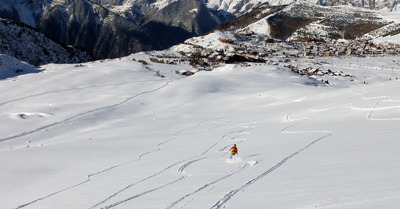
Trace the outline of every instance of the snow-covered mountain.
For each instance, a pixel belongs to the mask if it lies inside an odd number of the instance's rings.
[[[0,15],[4,18],[20,21],[33,27],[60,44],[71,45],[85,49],[96,59],[125,56],[135,52],[167,48],[194,36],[204,35],[217,26],[219,30],[239,30],[243,33],[257,33],[271,38],[300,41],[312,38],[354,39],[369,34],[374,37],[397,33],[398,25],[383,20],[376,14],[386,10],[396,10],[398,1],[380,0],[371,2],[359,1],[276,1],[228,0],[224,1],[176,0],[149,1],[145,0],[40,0],[36,1],[10,0],[0,0]],[[382,27],[386,29],[375,32]],[[375,7],[369,7],[373,2]]]
[[[50,39],[38,31],[31,27],[22,23],[3,19],[0,19],[0,54],[5,54],[37,66],[50,63],[70,63],[87,62],[93,59],[88,53],[72,46],[61,45],[51,39]]]
[[[363,0],[305,0],[205,0],[208,6],[208,7],[222,10],[236,14],[243,14],[254,8],[256,8],[261,5],[266,4],[273,6],[286,5],[298,2],[305,1],[316,5],[329,6],[339,6],[343,5],[361,8],[376,10],[380,10],[397,11],[398,4],[398,0],[375,0],[371,1]]]
[[[84,48],[95,58],[120,57],[134,52],[165,48],[194,36],[204,34],[223,21],[222,19],[210,11],[198,0],[183,0],[170,2],[162,7],[155,8],[152,2],[114,1],[91,1],[87,0],[59,1],[44,0],[27,2],[20,0],[13,1],[1,0],[0,5],[0,11],[1,17],[23,22],[36,28],[47,36],[62,44],[72,45]],[[119,6],[125,9],[115,8]]]
[[[312,39],[343,39],[352,40],[366,37],[372,33],[375,37],[393,35],[400,33],[400,14],[382,11],[377,11],[361,9],[347,6],[335,6],[337,7],[322,6],[302,1],[287,5],[277,6],[273,6],[263,5],[237,18],[225,22],[217,26],[216,30],[229,31],[234,31],[244,34],[257,34],[264,37],[283,40],[300,41],[306,41]],[[385,18],[381,15],[391,16],[394,18]]]
[[[373,1],[365,0],[299,0],[201,0],[208,8],[219,11],[225,11],[238,16],[247,12],[262,5],[266,5],[267,4],[272,6],[285,5],[291,4],[296,2],[305,1],[313,4],[327,6],[337,6],[344,5],[356,7],[360,7],[368,9],[379,10],[384,9],[394,11],[396,11],[396,7],[398,6],[398,0],[375,0]],[[92,1],[102,5],[106,5],[107,7],[112,8],[113,11],[121,13],[131,13],[130,9],[135,10],[131,5],[140,5],[136,9],[140,8],[141,11],[149,12],[159,10],[165,7],[171,3],[176,1],[170,0],[159,0],[151,1],[151,5],[148,1],[138,0],[92,0]]]

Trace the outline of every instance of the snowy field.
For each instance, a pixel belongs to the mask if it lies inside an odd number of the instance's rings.
[[[176,70],[191,70],[189,65],[169,65],[152,63],[145,54],[141,53],[120,59],[100,61],[81,65],[45,65],[38,71],[30,69],[32,73],[11,77],[2,70],[5,79],[0,80],[0,192],[0,209],[92,209],[96,208],[155,209],[185,208],[189,209],[218,208],[246,209],[312,209],[316,208],[333,209],[395,209],[400,207],[400,57],[362,58],[349,57],[345,59],[331,58],[292,60],[291,65],[343,72],[350,77],[328,76],[311,78],[298,75],[285,68],[286,64],[224,65],[212,71],[203,71],[187,78],[176,74]],[[236,143],[240,154],[230,160],[228,149]],[[146,60],[147,65],[132,60]],[[328,86],[322,79],[330,81]]]

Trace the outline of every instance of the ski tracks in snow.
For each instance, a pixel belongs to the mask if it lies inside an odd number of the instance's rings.
[[[20,133],[13,136],[8,137],[0,139],[0,143],[6,141],[22,137],[56,126],[91,114],[96,112],[101,111],[106,109],[115,108],[129,102],[134,99],[144,94],[151,93],[159,90],[163,88],[174,80],[169,80],[160,86],[154,89],[146,91],[141,92],[131,96],[120,102],[112,105],[101,107],[94,109],[72,116],[61,121],[52,123],[48,125],[40,127],[36,129],[29,131]],[[145,155],[158,150],[161,145],[172,139],[170,139],[158,145],[158,149],[140,155],[138,159],[120,164],[112,166],[101,171],[94,173],[88,175],[86,180],[84,181],[68,187],[52,193],[16,207],[18,209],[28,206],[40,201],[51,197],[71,189],[78,187],[91,181],[94,176],[101,174],[114,169],[137,161],[141,159]]]
[[[156,149],[149,151],[139,155],[137,159],[127,162],[115,165],[105,169],[88,175],[86,180],[84,181],[68,187],[34,200],[28,203],[22,204],[15,209],[20,209],[51,197],[66,191],[76,188],[85,184],[89,182],[96,176],[112,170],[138,161],[143,159],[143,157],[152,153],[156,152],[160,150],[163,144],[170,142],[176,139],[180,132],[187,130],[185,129],[178,131],[174,133],[172,138],[166,140],[158,144]],[[103,204],[116,196],[126,190],[140,183],[150,179],[157,176],[162,173],[183,162],[187,161],[187,159],[180,161],[170,165],[163,169],[139,181],[129,185],[111,195],[90,208],[95,208],[102,204]],[[105,207],[106,208],[110,208],[118,205],[128,201],[147,194],[177,182],[184,179],[182,177],[157,188],[153,188],[140,194],[136,195],[124,200],[116,202]],[[193,127],[188,129],[193,129],[201,125],[200,123]]]
[[[225,203],[227,202],[235,195],[239,192],[245,189],[255,183],[259,180],[266,176],[281,166],[289,160],[299,154],[319,141],[320,141],[327,137],[332,135],[332,132],[328,134],[323,136],[313,141],[304,147],[285,158],[269,169],[258,176],[250,180],[238,188],[233,190],[226,194],[216,203],[210,208],[213,209],[217,209],[224,208]]]
[[[97,108],[78,114],[57,122],[52,123],[41,127],[36,128],[36,129],[16,134],[15,135],[3,138],[0,138],[0,143],[6,141],[22,137],[50,128],[82,117],[98,112],[104,110],[118,107],[127,103],[139,96],[150,93],[155,92],[163,88],[173,81],[174,80],[169,80],[160,86],[153,89],[141,92],[131,96],[120,102],[107,106],[105,106]]]
[[[180,198],[169,205],[166,209],[170,209],[172,208],[185,199],[200,192],[205,189],[211,186],[236,174],[240,172],[246,168],[247,168],[249,164],[247,163],[239,169],[232,172],[224,176],[206,184],[192,192],[185,195]]]
[[[166,187],[184,180],[191,175],[185,171],[187,167],[197,162],[211,157],[217,155],[215,154],[205,156],[211,149],[215,148],[218,144],[229,136],[234,135],[231,139],[233,140],[237,137],[248,133],[241,129],[242,130],[237,131],[233,131],[228,133],[224,135],[209,147],[205,151],[198,155],[187,158],[171,164],[165,168],[156,173],[149,176],[139,181],[129,185],[111,195],[107,198],[93,206],[88,209],[91,209],[99,207],[117,196],[128,189],[138,184],[146,181],[161,174],[170,169],[180,164],[185,163],[177,169],[178,173],[182,174],[182,176],[172,181],[166,183],[160,186],[149,189],[143,192],[129,197],[122,200],[115,201],[115,202],[107,205],[101,208],[107,209],[115,207],[119,205],[135,199]],[[247,167],[249,163],[246,163],[242,168],[227,175],[223,177],[213,181],[203,186],[192,193],[185,195],[174,202],[166,208],[171,208],[173,207],[186,198],[195,194],[210,186],[231,176],[241,171]],[[189,129],[188,130],[197,128],[209,120],[204,122],[201,122],[196,126]],[[185,130],[182,130],[175,133],[173,139],[177,137],[178,133],[179,133]],[[222,125],[218,125],[213,128],[207,129],[210,131],[221,126]],[[164,142],[165,143],[173,140],[171,139]],[[215,119],[214,122],[218,122],[218,119]],[[219,152],[222,152],[220,148]]]
[[[246,162],[242,167],[226,175],[216,179],[200,187],[194,191],[190,193],[186,194],[179,198],[175,201],[170,204],[166,209],[171,209],[187,198],[192,196],[202,191],[207,188],[216,184],[242,171],[250,165],[254,165],[258,162],[252,162],[250,163]],[[213,148],[217,146],[218,144],[229,136],[233,135],[235,135],[229,139],[234,140],[236,140],[236,138],[245,134],[250,134],[246,131],[248,130],[241,129],[238,131],[233,131],[223,135],[223,136],[203,152],[198,156],[197,157],[203,156]],[[178,169],[178,171],[185,174],[185,176],[189,176],[191,174],[185,173],[184,169],[195,162],[202,160],[209,157],[203,157],[198,159],[190,161]],[[227,145],[217,151],[222,152],[228,147],[232,145]],[[254,124],[247,126],[246,129],[253,127],[254,127]],[[186,206],[189,202],[182,207],[182,208]]]
[[[211,205],[210,209],[219,209],[224,208],[226,203],[231,199],[239,192],[244,190],[277,169],[283,165],[288,161],[297,155],[305,151],[312,146],[317,143],[333,135],[333,131],[321,131],[317,130],[313,131],[288,131],[291,129],[307,121],[309,118],[291,119],[290,116],[292,114],[286,114],[286,122],[294,123],[281,129],[280,132],[284,134],[296,134],[317,133],[321,133],[322,136],[312,141],[305,146],[283,159],[272,167],[267,170],[256,177],[246,182],[246,183],[239,187],[230,191],[230,192],[226,194],[212,206]],[[380,110],[394,109],[395,108],[400,109],[400,105],[400,101],[394,100],[387,96],[368,98],[369,99],[378,99],[372,108],[368,108],[370,111],[366,118],[369,120],[400,120],[400,118],[393,117],[391,118],[378,118],[373,116]],[[385,102],[390,103],[398,103],[399,105],[392,105],[383,107],[379,107]],[[349,104],[343,106],[347,107],[356,108],[350,104]],[[364,100],[367,100],[365,96],[364,95]],[[333,109],[332,107],[328,109]],[[311,108],[308,109],[312,110]]]
[[[400,117],[391,117],[393,118],[385,117],[386,118],[382,117],[379,118],[374,116],[375,113],[376,115],[376,112],[385,110],[394,109],[399,109],[400,111],[400,101],[398,101],[390,99],[390,97],[386,96],[384,96],[376,102],[376,104],[372,107],[370,112],[367,117],[370,120],[400,120]],[[385,107],[379,107],[383,102],[389,103],[393,103],[395,102],[399,104]],[[394,112],[393,110],[392,112]]]
[[[353,105],[349,105],[352,109],[369,111],[367,118],[369,120],[400,120],[400,113],[396,116],[391,117],[385,116],[387,117],[381,117],[375,116],[381,111],[383,112],[389,110],[397,109],[397,111],[391,111],[391,114],[398,112],[400,112],[400,99],[397,95],[393,95],[393,97],[397,97],[397,99],[393,99],[391,95],[371,96],[367,96],[368,92],[369,91],[358,92],[352,91],[352,93],[356,95],[361,97],[362,101],[375,100],[376,100],[375,104],[371,107],[357,107]],[[394,91],[387,91],[390,92],[396,92]],[[394,87],[390,87],[388,88],[392,88]]]
[[[290,114],[286,114],[286,122],[294,122],[294,123],[280,130],[281,133],[286,134],[295,134],[316,133],[320,133],[324,135],[312,141],[300,149],[286,157],[272,167],[267,170],[254,178],[249,180],[238,188],[232,190],[226,194],[219,200],[215,204],[210,207],[210,209],[218,209],[225,208],[225,204],[235,196],[238,192],[243,191],[248,187],[254,184],[261,179],[265,177],[283,165],[288,161],[293,158],[297,155],[305,151],[316,143],[321,141],[334,134],[330,131],[289,131],[287,130],[306,122],[309,118],[303,118],[294,120],[290,118]]]

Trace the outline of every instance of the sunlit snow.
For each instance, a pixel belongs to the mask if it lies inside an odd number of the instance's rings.
[[[0,81],[0,118],[2,122],[0,129],[0,208],[52,209],[57,208],[87,209],[92,208],[268,208],[280,209],[299,208],[329,208],[354,209],[397,208],[400,204],[400,130],[400,60],[398,56],[361,58],[357,57],[305,59],[292,60],[292,65],[344,71],[353,77],[324,77],[330,81],[329,86],[315,78],[302,77],[293,73],[281,64],[222,65],[212,71],[201,71],[187,78],[174,72],[181,69],[194,70],[187,64],[172,65],[153,63],[144,52],[120,59],[99,61],[80,65],[45,65],[36,73],[8,77]],[[240,154],[230,159],[228,149],[236,143]]]

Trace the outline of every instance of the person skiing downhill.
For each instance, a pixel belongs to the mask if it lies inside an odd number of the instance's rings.
[[[230,158],[232,158],[232,156],[236,155],[238,152],[238,150],[235,143],[229,150],[230,152],[231,150],[231,154]]]

